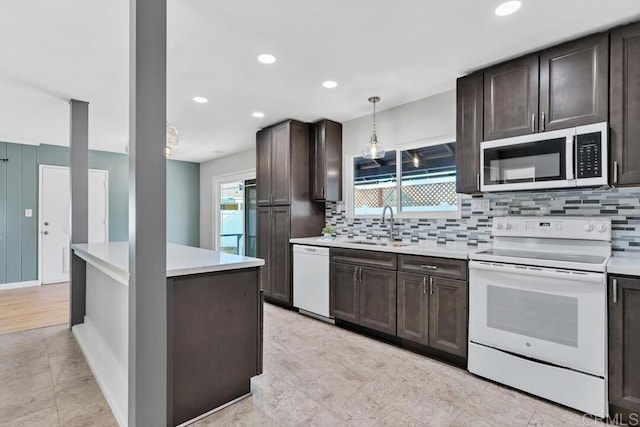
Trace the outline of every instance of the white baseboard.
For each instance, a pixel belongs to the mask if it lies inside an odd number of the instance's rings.
[[[37,286],[41,286],[41,282],[37,280],[33,281],[18,282],[1,284],[0,285],[0,290],[14,289],[21,288],[32,287]]]

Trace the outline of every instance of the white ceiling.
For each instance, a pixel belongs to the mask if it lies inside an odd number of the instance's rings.
[[[517,14],[499,19],[492,13],[499,0],[231,0],[168,0],[168,120],[180,131],[180,145],[174,149],[174,159],[202,161],[251,148],[257,129],[289,117],[309,121],[325,117],[344,122],[370,113],[369,95],[381,95],[380,111],[454,88],[455,78],[474,69],[620,23],[640,19],[639,0],[528,0]],[[3,21],[0,27],[0,140],[68,145],[68,98],[90,101],[90,142],[93,149],[123,152],[128,138],[128,0],[0,0]],[[271,53],[278,58],[274,65],[262,65],[255,60],[259,53]],[[321,82],[331,79],[340,83],[337,89],[323,89]],[[194,104],[192,96],[208,97],[208,104]],[[264,111],[264,119],[251,118],[252,111]]]

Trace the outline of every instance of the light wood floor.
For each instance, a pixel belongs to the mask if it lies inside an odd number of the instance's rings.
[[[69,319],[69,287],[68,283],[55,284],[7,290],[0,290],[0,334],[22,331],[67,323]]]

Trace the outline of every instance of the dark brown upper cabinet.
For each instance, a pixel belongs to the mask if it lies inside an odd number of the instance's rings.
[[[548,131],[607,121],[608,117],[609,45],[609,33],[601,33],[574,41],[543,51],[540,55],[540,83],[539,132]]]
[[[529,56],[498,65],[484,71],[484,140],[492,140],[538,132],[539,66],[538,54]]]
[[[457,79],[457,88],[456,159],[456,187],[458,193],[472,193],[480,191],[480,144],[483,138],[483,73],[477,73]]]
[[[613,417],[622,415],[622,419],[615,418],[619,421],[623,421],[632,425],[633,420],[638,421],[640,414],[640,327],[640,279],[636,278],[609,276],[609,283],[609,368],[609,392],[610,416]]]
[[[257,132],[256,147],[256,154],[257,158],[256,165],[256,177],[257,187],[256,185],[257,202],[258,206],[271,205],[272,179],[272,128],[266,128]]]
[[[298,200],[310,201],[309,186],[309,152],[308,125],[294,120],[290,120],[261,130],[257,134],[257,144],[256,148],[257,158],[256,182],[257,192],[257,202],[259,206],[270,205],[289,205]],[[307,175],[302,177],[302,172]]]
[[[492,140],[607,121],[609,114],[608,94],[609,66],[609,34],[599,33],[554,47],[535,54],[513,60],[490,68],[484,71],[484,140]]]
[[[610,131],[609,140],[611,156],[610,181],[611,185],[640,185],[640,22],[615,29],[611,33],[611,52],[610,59],[611,63],[610,96]]]
[[[312,125],[311,136],[312,149],[311,153],[313,157],[311,161],[312,169],[312,176],[311,180],[312,188],[312,199],[318,201],[338,201],[342,200],[342,124],[328,120],[323,120]]]

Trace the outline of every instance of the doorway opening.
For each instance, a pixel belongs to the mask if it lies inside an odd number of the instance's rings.
[[[214,179],[214,222],[213,226],[214,234],[213,238],[215,250],[238,255],[255,256],[256,252],[256,210],[255,171],[220,177]]]

